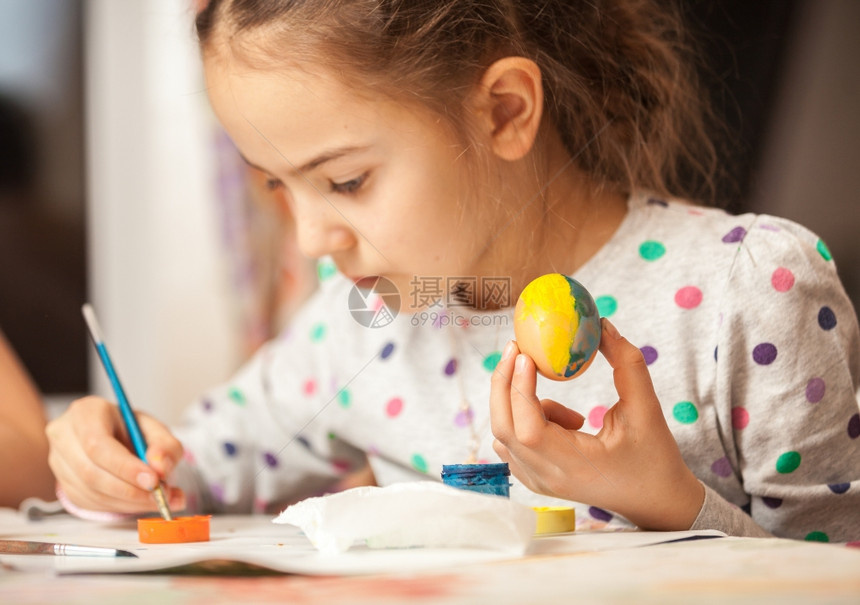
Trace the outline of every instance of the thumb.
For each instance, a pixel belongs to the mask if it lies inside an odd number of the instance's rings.
[[[180,441],[176,439],[165,425],[146,414],[138,413],[139,424],[147,442],[147,463],[163,478],[172,472],[183,456],[183,447]]]

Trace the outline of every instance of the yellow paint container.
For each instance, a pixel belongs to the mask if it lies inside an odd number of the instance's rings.
[[[575,531],[575,509],[566,507],[532,507],[537,515],[536,534],[546,534],[570,532]]]

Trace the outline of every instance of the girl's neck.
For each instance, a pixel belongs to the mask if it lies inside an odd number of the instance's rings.
[[[565,153],[553,153],[551,149],[546,162],[547,185],[535,183],[539,191],[543,187],[542,195],[522,210],[521,219],[513,222],[503,244],[494,253],[493,265],[504,269],[500,271],[511,278],[511,304],[515,303],[520,292],[533,279],[543,274],[556,272],[570,275],[592,258],[609,240],[621,224],[627,213],[627,195],[606,187],[599,189],[572,166],[569,155]]]

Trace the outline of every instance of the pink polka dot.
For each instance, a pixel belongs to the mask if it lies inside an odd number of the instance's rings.
[[[778,267],[773,273],[771,277],[771,283],[774,289],[780,292],[786,292],[793,287],[795,280],[793,273],[788,269],[784,267]]]
[[[591,426],[595,428],[602,428],[603,424],[603,420],[605,415],[607,411],[607,408],[603,406],[596,406],[588,413],[588,421]]]
[[[350,460],[340,459],[335,459],[331,461],[332,466],[335,470],[337,472],[341,474],[348,472],[351,468]]]
[[[674,299],[676,304],[680,307],[686,309],[692,309],[698,306],[702,301],[703,295],[700,289],[694,286],[685,286],[677,291]]]
[[[744,407],[734,407],[731,413],[733,429],[740,430],[745,429],[749,422],[749,413]]]
[[[388,401],[386,405],[386,414],[390,417],[395,417],[401,413],[403,406],[403,401],[400,397],[395,397]]]
[[[314,379],[309,379],[304,382],[303,388],[303,393],[308,396],[313,395],[316,391],[317,385]]]

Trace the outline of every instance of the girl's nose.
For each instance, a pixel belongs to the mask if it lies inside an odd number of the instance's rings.
[[[310,258],[318,258],[347,250],[356,245],[356,238],[348,222],[333,207],[322,209],[297,209],[295,218],[296,222],[297,244],[301,253]]]

